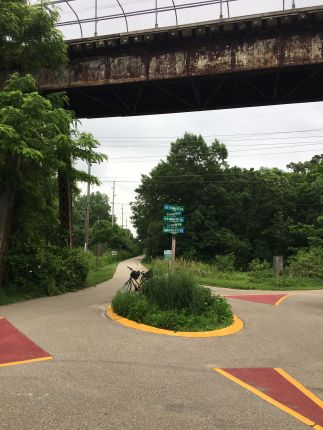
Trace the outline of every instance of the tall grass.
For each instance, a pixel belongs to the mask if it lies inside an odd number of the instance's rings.
[[[276,280],[275,279],[273,269],[266,269],[263,271],[259,271],[252,270],[248,272],[234,271],[220,271],[216,265],[209,264],[192,260],[178,259],[175,266],[175,272],[185,272],[196,278],[199,284],[226,288],[254,290],[277,290]],[[280,279],[280,283],[278,289],[287,290],[300,290],[323,289],[323,279],[306,277],[301,278],[293,276],[287,268],[284,274]],[[154,273],[165,274],[169,271],[168,263],[160,259],[151,261],[150,265],[153,269]]]

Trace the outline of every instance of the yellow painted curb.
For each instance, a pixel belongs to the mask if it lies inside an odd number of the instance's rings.
[[[115,313],[111,305],[109,305],[107,309],[106,314],[109,318],[127,327],[133,328],[139,330],[151,333],[178,337],[197,338],[201,338],[218,337],[231,335],[236,333],[240,331],[243,327],[243,321],[236,316],[234,316],[234,320],[233,324],[227,327],[220,329],[211,331],[199,332],[176,332],[169,330],[162,329],[142,324],[136,322],[120,316]]]
[[[53,360],[53,357],[51,356],[46,357],[38,358],[26,360],[14,362],[4,363],[5,364],[0,364],[0,367],[5,367],[17,365],[21,365],[21,364],[37,362],[49,360]]]

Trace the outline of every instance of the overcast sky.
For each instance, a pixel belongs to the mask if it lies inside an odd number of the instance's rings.
[[[288,163],[308,160],[314,155],[323,152],[323,103],[314,103],[237,109],[125,118],[83,119],[80,129],[92,133],[102,144],[100,150],[108,154],[109,161],[93,167],[93,173],[101,179],[102,185],[92,189],[106,193],[112,199],[112,183],[116,180],[116,200],[115,213],[121,225],[121,209],[124,204],[124,225],[127,218],[129,227],[131,213],[129,203],[135,199],[135,188],[139,185],[141,174],[148,174],[157,163],[167,155],[171,142],[186,132],[201,134],[209,143],[216,138],[227,145],[229,152],[229,164],[247,168],[272,167],[285,168]],[[232,16],[282,9],[282,0],[239,0],[229,4]],[[219,6],[215,5],[178,12],[179,24],[219,18]],[[81,18],[94,16],[94,0],[74,0],[70,2]],[[125,31],[124,20],[101,22],[98,27],[98,34],[106,34]],[[155,0],[121,0],[124,10],[129,11],[154,7]],[[98,0],[98,16],[114,14],[121,12],[115,0]],[[152,27],[154,23],[154,16],[129,18],[129,31]],[[78,26],[61,27],[67,39],[80,37]],[[174,13],[159,14],[159,25],[174,25]],[[294,0],[298,8],[323,4],[323,0]],[[66,5],[61,8],[62,12],[61,21],[68,21],[75,18],[72,11]],[[83,27],[84,36],[93,36],[93,23]],[[168,6],[172,4],[171,0],[158,0],[158,6]],[[176,0],[176,4],[191,3],[195,0]],[[286,7],[290,7],[293,0],[285,0]]]

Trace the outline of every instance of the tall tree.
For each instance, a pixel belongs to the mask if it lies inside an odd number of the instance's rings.
[[[74,238],[74,244],[77,246],[82,246],[84,242],[85,212],[86,212],[87,200],[87,195],[82,195],[78,192],[75,192],[73,198],[73,216]],[[94,224],[98,221],[103,220],[111,222],[111,207],[109,201],[108,195],[98,192],[90,193],[90,210],[89,227],[92,228]]]
[[[57,67],[66,61],[66,47],[62,35],[54,28],[58,17],[57,11],[49,7],[30,6],[25,0],[0,0],[0,71],[5,78],[8,72],[16,70],[22,73],[36,72],[42,67]],[[39,157],[37,150],[31,149],[15,127],[20,121],[25,122],[25,118],[20,117],[23,109],[43,108],[47,102],[31,95],[35,89],[35,85],[29,77],[19,81],[16,76],[0,93],[2,109],[0,122],[1,152],[2,176],[0,194],[0,288],[3,282],[4,268],[4,257],[9,245],[9,240],[12,228],[13,213],[16,199],[15,185],[11,177],[21,176],[21,166],[24,157],[35,158]],[[30,124],[36,134],[37,122]],[[29,92],[30,96],[25,99],[23,95]],[[21,142],[16,141],[22,137]]]
[[[53,208],[52,199],[50,197],[50,182],[57,177],[57,172],[62,172],[67,175],[70,181],[85,180],[95,181],[95,179],[73,168],[73,160],[80,159],[93,163],[102,161],[104,156],[93,151],[99,143],[87,135],[77,133],[75,120],[72,113],[58,106],[57,95],[54,101],[44,97],[38,93],[34,79],[29,75],[22,77],[14,74],[0,93],[0,149],[3,164],[0,175],[0,214],[0,232],[5,232],[0,235],[1,252],[0,259],[0,284],[3,277],[4,269],[3,258],[7,248],[7,238],[16,220],[13,210],[14,206],[18,213],[25,201],[30,207],[30,201],[35,201],[34,210],[44,210],[47,206],[50,213]],[[70,155],[66,160],[60,155],[64,152]],[[61,228],[56,240],[61,241],[62,232]],[[7,215],[11,210],[11,217],[9,220]],[[8,207],[8,201],[10,201],[10,211]],[[14,164],[8,161],[14,160]]]
[[[255,258],[271,260],[273,255],[291,255],[297,247],[307,246],[311,240],[318,242],[319,216],[322,212],[323,205],[322,170],[322,158],[316,155],[311,162],[289,166],[294,172],[282,171],[278,169],[243,169],[236,167],[229,167],[226,162],[227,152],[225,146],[216,141],[211,145],[207,145],[201,136],[187,134],[172,144],[170,152],[166,160],[159,163],[148,175],[143,175],[133,207],[133,221],[138,232],[138,236],[145,246],[147,254],[153,256],[162,255],[163,249],[168,249],[170,240],[168,236],[162,233],[163,221],[163,204],[168,203],[177,203],[185,206],[185,234],[178,237],[178,253],[183,256],[210,261],[218,254],[234,253],[238,267],[246,268],[249,262]]]

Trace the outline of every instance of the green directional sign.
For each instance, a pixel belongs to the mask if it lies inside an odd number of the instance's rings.
[[[183,212],[184,211],[184,207],[182,206],[178,206],[169,204],[165,204],[164,206],[164,210],[169,211],[179,211]]]
[[[180,217],[168,216],[164,216],[164,218],[163,218],[165,222],[171,222],[178,223],[176,222],[183,223],[184,221],[184,217]]]
[[[164,227],[163,230],[164,233],[179,234],[183,234],[184,232],[184,228],[177,228],[171,227],[173,228]]]
[[[183,223],[172,223],[171,224],[167,224],[166,223],[165,228],[174,228],[183,227]]]
[[[167,211],[166,216],[183,216],[183,212],[181,211],[174,211],[172,212],[168,212]]]

